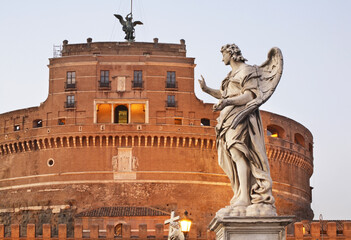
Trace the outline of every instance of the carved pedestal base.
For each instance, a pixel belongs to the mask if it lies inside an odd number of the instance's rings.
[[[241,217],[225,216],[221,217],[217,215],[211,222],[209,226],[210,230],[215,231],[216,235],[216,240],[286,240],[285,227],[293,221],[294,216],[286,216],[264,217]]]

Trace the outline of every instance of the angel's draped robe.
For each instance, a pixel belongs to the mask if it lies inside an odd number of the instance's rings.
[[[235,161],[231,156],[230,149],[235,148],[243,153],[250,166],[250,179],[249,184],[251,204],[257,204],[261,203],[268,204],[274,204],[275,201],[272,195],[272,181],[270,175],[269,165],[264,142],[264,135],[261,118],[258,107],[254,111],[249,114],[239,123],[235,129],[231,128],[232,123],[241,111],[246,109],[246,105],[238,106],[229,105],[222,110],[218,119],[218,123],[216,127],[218,156],[219,164],[230,179],[232,188],[234,192],[234,196],[230,204],[234,204],[236,199],[240,196],[240,183],[238,179],[238,170],[236,166]],[[233,73],[229,73],[227,78],[223,80],[220,90],[223,98],[228,98],[238,96],[242,94],[246,91],[251,91],[255,97],[259,96],[259,85],[260,77],[257,73],[255,67],[246,64],[245,66]]]

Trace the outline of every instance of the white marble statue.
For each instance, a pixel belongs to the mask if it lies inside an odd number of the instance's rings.
[[[179,216],[175,216],[175,212],[173,210],[171,213],[171,218],[167,220],[163,223],[168,224],[169,224],[169,229],[168,240],[184,240],[185,238],[183,233],[180,228],[179,222],[180,218]]]
[[[283,66],[283,61],[280,49],[276,48],[272,48],[268,54],[268,59],[260,66],[252,66],[245,63],[246,59],[242,55],[240,50],[236,44],[227,44],[221,48],[224,64],[229,65],[232,69],[227,76],[222,82],[219,90],[208,88],[202,75],[199,82],[203,91],[220,100],[213,107],[214,111],[220,111],[218,122],[216,128],[217,140],[218,158],[219,164],[230,179],[234,195],[230,202],[230,206],[225,207],[217,212],[217,216],[276,216],[275,201],[272,195],[272,183],[264,141],[264,132],[262,126],[262,122],[258,108],[272,95],[281,77]]]

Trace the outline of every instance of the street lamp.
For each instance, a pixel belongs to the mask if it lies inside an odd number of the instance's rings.
[[[185,240],[187,239],[187,236],[190,230],[192,222],[192,219],[188,217],[188,213],[186,210],[184,213],[184,217],[179,220],[181,228],[182,233],[183,232]]]

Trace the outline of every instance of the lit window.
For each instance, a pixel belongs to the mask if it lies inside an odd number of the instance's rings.
[[[166,107],[176,107],[176,105],[175,96],[173,95],[169,95],[167,96]]]
[[[285,132],[283,128],[277,125],[271,125],[267,126],[267,136],[275,138],[284,138]]]
[[[269,130],[267,130],[267,135],[271,137],[279,137],[278,133],[273,131],[273,132]]]
[[[109,88],[110,86],[109,75],[109,71],[107,70],[101,70],[100,72],[100,76],[99,87],[105,88]]]
[[[128,107],[124,105],[118,105],[115,109],[114,115],[115,113],[115,118],[114,122],[117,123],[128,123]]]
[[[166,88],[177,88],[176,80],[176,76],[174,71],[170,71],[168,72],[167,73]]]
[[[75,106],[75,102],[76,104],[75,100],[75,96],[74,95],[70,95],[68,96],[67,97],[67,101],[65,103],[65,107],[68,108],[74,108]]]
[[[42,120],[41,119],[37,119],[33,121],[33,128],[38,128],[42,127]]]
[[[111,104],[97,104],[97,123],[111,123],[111,110],[112,112]]]
[[[14,131],[19,131],[20,129],[20,125],[14,125]]]
[[[134,72],[134,78],[132,84],[134,89],[135,88],[142,88],[143,83],[142,78],[142,71],[138,70],[137,70],[135,71]]]
[[[69,71],[68,73],[67,71],[66,87],[66,89],[71,89],[76,87],[76,76],[75,72]]]
[[[131,123],[145,123],[145,104],[132,104],[130,105],[131,111]]]

